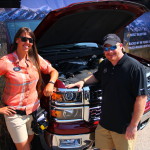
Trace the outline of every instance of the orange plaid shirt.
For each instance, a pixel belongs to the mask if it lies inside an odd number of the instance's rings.
[[[39,76],[36,68],[28,58],[26,60],[26,65],[23,65],[19,64],[19,60],[17,55],[16,52],[14,52],[12,53],[2,57],[0,60],[0,75],[4,75],[6,79],[6,82],[2,98],[4,104],[11,106],[13,106],[17,109],[26,111],[26,114],[29,114],[36,110],[39,107],[40,103],[39,99],[38,98],[38,94],[36,88],[37,82],[39,78]],[[50,74],[51,70],[52,67],[50,63],[49,63],[40,56],[39,55],[40,67],[41,71],[46,74]]]

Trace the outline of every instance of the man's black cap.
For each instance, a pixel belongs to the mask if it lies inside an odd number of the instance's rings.
[[[107,34],[103,39],[103,45],[108,44],[113,46],[117,44],[117,43],[121,43],[121,41],[119,37],[115,34]]]

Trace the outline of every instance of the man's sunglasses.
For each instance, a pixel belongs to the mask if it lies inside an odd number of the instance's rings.
[[[31,38],[24,37],[20,37],[21,41],[23,42],[27,42],[28,39],[29,41],[29,43],[33,43],[33,39]]]
[[[106,51],[112,50],[112,51],[117,49],[117,48],[116,44],[115,46],[107,47],[103,47],[103,50]]]

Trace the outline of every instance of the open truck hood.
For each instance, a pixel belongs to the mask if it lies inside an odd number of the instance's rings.
[[[106,1],[96,0],[98,1],[92,1],[79,3],[75,3],[63,8],[52,11],[46,16],[36,29],[35,32],[37,43],[38,48],[43,48],[49,46],[61,44],[77,43],[82,42],[93,42],[100,43],[102,38],[107,34],[110,33],[117,33],[127,25],[140,16],[144,13],[148,11],[148,9],[144,6],[140,4],[133,2],[120,0],[120,1],[116,0]]]

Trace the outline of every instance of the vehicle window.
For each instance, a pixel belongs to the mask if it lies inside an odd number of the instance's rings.
[[[98,45],[95,43],[87,42],[83,43],[85,42],[81,43],[76,43],[72,44],[58,45],[48,47],[49,50],[49,48],[52,49],[61,49],[65,48],[70,49],[75,48],[79,47],[77,48],[82,48],[89,47],[98,48]]]
[[[75,46],[82,46],[93,47],[98,48],[98,45],[95,43],[76,43]]]

